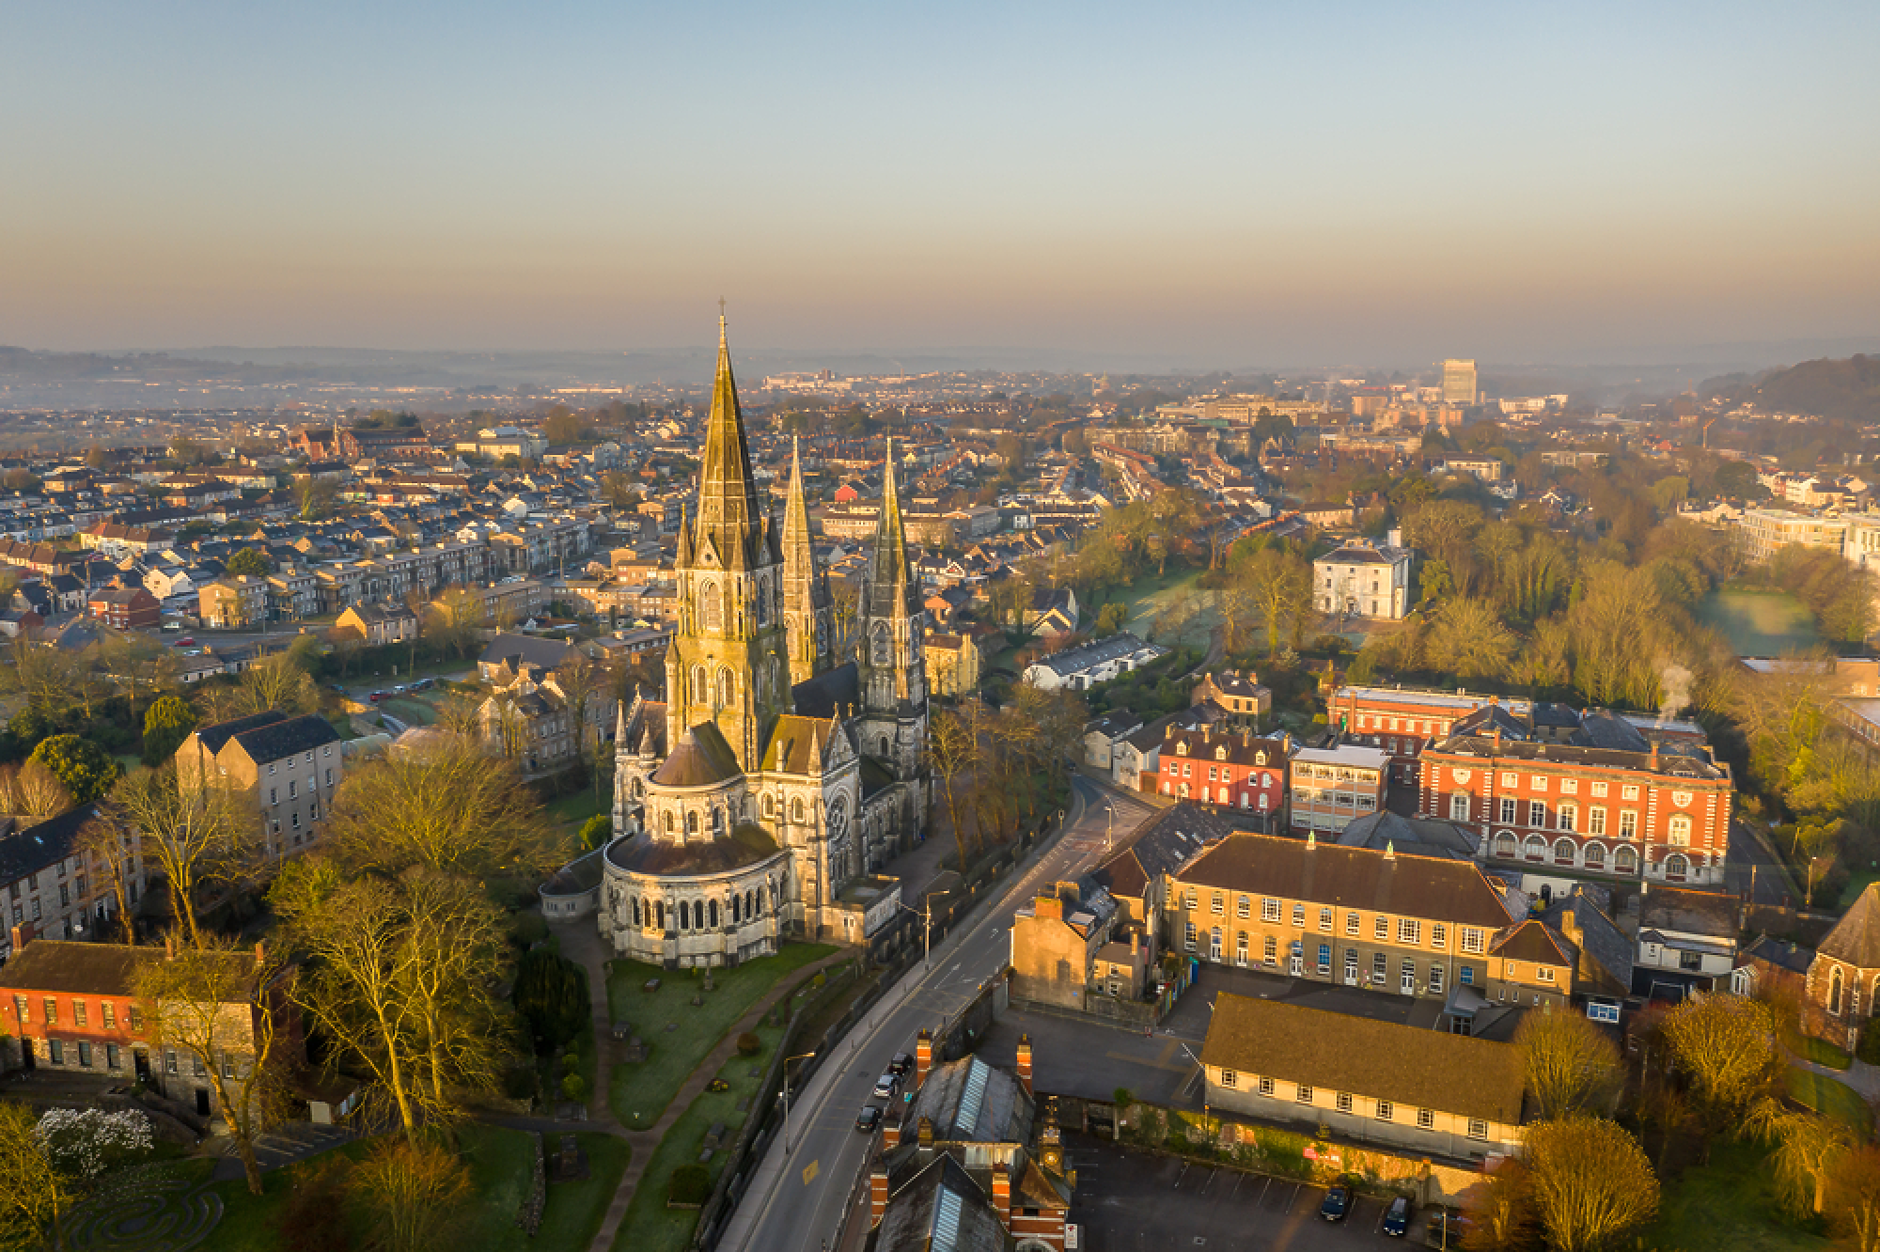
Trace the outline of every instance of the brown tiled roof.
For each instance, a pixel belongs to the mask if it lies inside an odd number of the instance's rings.
[[[1492,944],[1491,951],[1502,958],[1539,964],[1572,966],[1572,960],[1540,920],[1527,920],[1503,932]]]
[[[733,779],[740,773],[735,756],[714,723],[707,722],[687,730],[671,753],[652,775],[651,782],[664,786],[688,787],[713,786]]]
[[[1294,838],[1237,832],[1189,863],[1177,874],[1180,883],[1446,921],[1500,930],[1514,920],[1495,889],[1473,862],[1385,852],[1320,843],[1315,846]]]
[[[1525,1085],[1522,1053],[1513,1045],[1221,992],[1217,995],[1201,1060],[1207,1065],[1391,1101],[1405,1109],[1421,1108],[1512,1125],[1520,1123]]]
[[[108,995],[124,995],[132,993],[138,968],[146,963],[165,959],[162,948],[38,939],[25,944],[0,971],[0,992],[34,991]],[[248,952],[236,952],[225,957],[252,966],[255,958]]]

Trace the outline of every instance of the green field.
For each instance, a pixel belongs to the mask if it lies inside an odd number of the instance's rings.
[[[1821,642],[1812,617],[1796,598],[1785,593],[1733,590],[1717,590],[1708,595],[1698,604],[1697,615],[1699,621],[1724,635],[1738,655],[1770,657],[1806,650]]]
[[[1184,629],[1181,641],[1205,647],[1211,630],[1222,621],[1217,599],[1213,593],[1196,587],[1203,570],[1176,567],[1159,577],[1144,577],[1123,590],[1119,597],[1130,607],[1125,629],[1146,638],[1154,627],[1158,615],[1170,606],[1184,599],[1197,599],[1201,602]],[[1094,620],[1098,606],[1080,606],[1086,619]],[[1158,638],[1157,642],[1172,643],[1176,641]]]
[[[733,1024],[760,998],[794,971],[834,951],[826,945],[786,944],[778,955],[745,962],[734,969],[713,970],[714,991],[704,993],[701,973],[672,971],[624,960],[610,961],[608,987],[610,1020],[626,1020],[651,1049],[646,1062],[615,1065],[609,1084],[610,1104],[619,1122],[629,1129],[647,1129],[657,1121],[681,1086]],[[650,978],[659,978],[662,986],[654,993],[641,990]],[[695,995],[704,1001],[698,1007],[690,1004]]]
[[[1658,1222],[1643,1233],[1639,1246],[1663,1252],[1703,1252],[1726,1247],[1735,1252],[1827,1252],[1829,1241],[1798,1228],[1785,1217],[1777,1203],[1764,1148],[1748,1142],[1719,1142],[1713,1147],[1708,1165],[1692,1167],[1664,1187]]]

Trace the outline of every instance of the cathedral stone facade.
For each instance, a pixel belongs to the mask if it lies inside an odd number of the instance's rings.
[[[795,463],[782,522],[760,510],[721,319],[721,341],[700,476],[698,512],[682,526],[676,568],[680,618],[666,657],[666,699],[621,706],[616,734],[614,839],[604,851],[598,926],[618,955],[669,967],[714,966],[772,952],[785,936],[858,944],[891,918],[897,885],[876,871],[918,835],[928,809],[927,712],[918,584],[911,576],[890,448],[880,516],[859,609],[857,657],[837,657],[829,586],[813,555],[800,463]]]

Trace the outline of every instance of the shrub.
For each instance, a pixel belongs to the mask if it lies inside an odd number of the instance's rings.
[[[561,1067],[565,1073],[572,1073],[577,1071],[580,1063],[579,1053],[571,1049],[561,1057]]]
[[[751,1032],[744,1032],[739,1035],[736,1042],[736,1047],[739,1054],[747,1057],[757,1055],[762,1049],[762,1044],[759,1036]]]
[[[146,711],[142,740],[142,758],[145,764],[155,767],[170,759],[198,724],[196,712],[185,702],[176,696],[163,696],[154,701]]]
[[[77,804],[85,804],[102,796],[121,773],[117,761],[96,744],[75,734],[59,734],[41,741],[29,758],[44,765],[56,775]]]
[[[668,1206],[698,1207],[703,1205],[710,1196],[711,1182],[709,1171],[701,1164],[689,1163],[674,1170],[671,1176],[668,1193]]]
[[[527,952],[522,958],[513,995],[515,1008],[534,1040],[538,1054],[549,1054],[558,1050],[577,1037],[590,1015],[590,1002],[586,974],[582,967],[546,950],[538,949]]]
[[[587,819],[580,829],[579,837],[583,850],[593,850],[606,844],[612,837],[612,818],[606,814],[597,814]]]
[[[100,1109],[53,1108],[43,1115],[35,1126],[34,1135],[47,1159],[60,1170],[84,1178],[95,1177],[116,1162],[145,1154],[154,1146],[150,1117],[132,1110],[108,1113]]]
[[[308,1165],[297,1171],[295,1182],[283,1201],[276,1223],[281,1247],[287,1252],[348,1252],[351,1246],[350,1235],[344,1204],[347,1183],[352,1161],[336,1155]]]
[[[502,1089],[505,1097],[515,1100],[526,1100],[534,1098],[539,1090],[539,1082],[537,1072],[533,1064],[524,1064],[511,1065],[502,1074]]]
[[[561,1079],[560,1087],[563,1097],[570,1101],[579,1101],[586,1095],[586,1082],[578,1073],[568,1073]]]

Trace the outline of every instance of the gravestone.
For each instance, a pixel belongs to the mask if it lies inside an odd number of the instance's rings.
[[[643,992],[650,993],[657,992],[661,985],[661,980],[657,977],[653,977],[646,980],[642,987]]]

